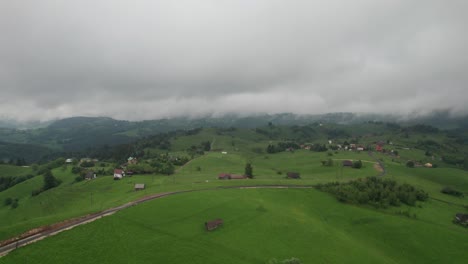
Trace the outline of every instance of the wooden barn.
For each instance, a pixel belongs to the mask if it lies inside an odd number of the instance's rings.
[[[342,166],[347,167],[352,167],[353,165],[353,161],[349,160],[343,160],[342,162]]]
[[[145,188],[145,184],[135,184],[134,189],[136,191],[144,190]]]
[[[205,222],[205,227],[207,231],[211,231],[217,228],[223,224],[223,220],[218,218],[218,219],[213,220],[211,221]]]
[[[287,174],[287,178],[292,179],[298,179],[300,178],[300,174],[296,172],[288,172]]]

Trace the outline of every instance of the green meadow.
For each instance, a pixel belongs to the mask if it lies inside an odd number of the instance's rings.
[[[466,263],[467,231],[463,228],[451,224],[449,216],[442,222],[430,215],[439,213],[439,203],[427,202],[421,210],[427,211],[427,215],[414,219],[379,211],[339,203],[333,197],[313,189],[230,189],[180,194],[151,201],[122,211],[19,249],[0,259],[0,263],[207,263],[265,263],[272,258],[281,259],[296,257],[307,263]],[[204,221],[222,217],[224,225],[211,232],[204,231]]]
[[[456,213],[468,213],[468,175],[466,171],[440,161],[438,168],[409,168],[405,166],[407,160],[432,161],[422,149],[401,149],[412,143],[411,139],[388,135],[401,157],[378,153],[374,155],[384,163],[388,178],[420,188],[429,193],[429,200],[414,207],[405,206],[382,209],[340,203],[332,196],[314,189],[227,189],[226,187],[281,185],[307,186],[338,181],[346,181],[381,174],[375,167],[377,161],[366,152],[336,151],[317,152],[304,150],[286,151],[273,154],[266,153],[266,146],[286,141],[279,138],[294,138],[299,133],[311,133],[316,136],[311,143],[328,144],[328,139],[320,131],[327,128],[317,128],[316,132],[275,127],[264,129],[263,135],[248,129],[204,129],[193,135],[170,138],[171,150],[149,146],[144,149],[148,159],[141,158],[140,162],[149,162],[160,154],[175,156],[190,156],[186,150],[203,142],[210,142],[211,150],[202,155],[197,155],[185,165],[176,168],[176,173],[170,176],[158,174],[134,175],[115,182],[110,174],[93,180],[74,181],[77,175],[71,172],[72,165],[66,165],[53,169],[53,174],[62,184],[35,196],[30,193],[43,185],[43,177],[39,175],[0,192],[0,240],[10,238],[31,229],[115,207],[148,195],[170,191],[191,190],[195,191],[150,201],[16,250],[0,259],[0,263],[249,263],[265,263],[274,258],[279,260],[295,257],[307,263],[465,263],[468,256],[468,229],[451,223]],[[1,176],[21,176],[34,173],[31,168],[0,164]],[[246,163],[252,163],[254,179],[218,180],[219,173],[243,174]],[[205,232],[203,222],[222,217],[225,225],[212,232]],[[361,160],[363,165],[360,170],[341,166],[343,160]],[[464,193],[465,197],[456,197],[440,193],[443,187],[450,187]],[[365,145],[380,140],[382,136],[361,137],[361,144]],[[365,135],[376,124],[368,124],[353,132]],[[9,198],[18,199],[18,208],[12,208],[2,202]],[[412,140],[443,140],[437,135],[426,137],[417,135]],[[301,179],[286,179],[287,172],[298,172]],[[114,160],[94,169],[113,169]],[[144,183],[147,187],[142,191],[134,191],[135,183]],[[333,166],[323,166],[322,161],[333,159]],[[381,126],[376,132],[383,133]]]

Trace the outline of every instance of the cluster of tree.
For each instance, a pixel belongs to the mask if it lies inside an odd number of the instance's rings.
[[[461,192],[457,190],[450,187],[444,187],[441,191],[442,193],[458,197],[464,197],[464,194]]]
[[[334,163],[332,159],[330,158],[327,160],[322,160],[321,162],[322,166],[331,167],[335,164]]]
[[[6,164],[19,166],[23,166],[27,165],[27,163],[24,158],[17,158],[16,160],[14,159],[10,159],[5,162],[4,160],[0,160],[0,164]]]
[[[428,125],[421,124],[417,124],[417,125],[410,126],[406,128],[403,129],[404,131],[408,131],[420,133],[435,133],[439,132],[439,129],[435,127]]]
[[[338,138],[346,138],[350,137],[350,135],[346,130],[338,128],[325,128],[323,129],[325,133],[328,137],[329,138],[333,139]]]
[[[317,189],[333,194],[340,201],[355,204],[365,204],[380,208],[386,208],[390,206],[400,206],[402,203],[410,206],[415,206],[417,201],[426,201],[428,198],[428,193],[420,189],[414,187],[408,184],[399,184],[395,181],[390,179],[384,179],[376,177],[367,177],[369,178],[355,180],[345,183],[334,182],[332,183],[317,185]]]
[[[58,158],[54,160],[45,164],[43,164],[39,166],[34,166],[33,164],[33,169],[36,173],[38,175],[44,174],[51,171],[53,169],[58,168],[65,164],[65,158]]]
[[[251,179],[254,177],[253,172],[253,168],[251,164],[252,163],[247,163],[245,167],[244,174],[246,176]]]
[[[32,191],[32,196],[36,196],[45,191],[56,187],[61,184],[61,181],[55,178],[51,171],[49,169],[43,176],[43,187],[39,189],[35,190]]]
[[[13,209],[17,208],[19,205],[19,200],[18,198],[14,198],[14,199],[10,197],[9,197],[4,200],[4,204],[5,206],[9,206]]]
[[[211,149],[211,143],[208,141],[204,141],[197,145],[193,145],[191,146],[186,150],[187,152],[192,158],[197,155],[202,155],[206,152],[204,151],[210,151]]]
[[[362,168],[362,161],[360,160],[356,160],[358,161],[354,161],[352,167],[353,168],[359,169]]]
[[[34,176],[30,174],[22,176],[20,176],[12,177],[14,176],[4,176],[0,177],[0,192],[12,187],[15,185],[27,180],[33,178]]]
[[[291,149],[295,150],[300,148],[300,147],[297,143],[291,142],[280,142],[275,145],[269,144],[266,149],[268,153],[276,153],[286,151],[287,149]]]
[[[466,170],[468,170],[468,158],[466,157],[458,157],[451,155],[446,155],[442,157],[442,159],[443,161],[448,164],[453,165],[464,168]]]
[[[328,151],[328,149],[326,145],[324,144],[315,144],[311,146],[310,151],[320,152],[324,152]]]

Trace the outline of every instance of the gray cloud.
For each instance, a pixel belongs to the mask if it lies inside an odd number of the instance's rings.
[[[351,1],[338,0],[318,1],[226,1],[220,0],[184,1],[3,1],[0,5],[0,116],[24,120],[37,119],[44,120],[78,115],[105,116],[133,120],[180,116],[221,115],[225,113],[268,113],[289,112],[309,114],[344,111],[394,113],[427,113],[435,109],[449,109],[456,114],[468,114],[466,87],[468,83],[468,36],[465,32],[467,4],[465,0],[442,1],[365,0]]]

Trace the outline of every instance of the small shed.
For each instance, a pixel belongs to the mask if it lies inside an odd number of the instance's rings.
[[[353,165],[353,161],[349,160],[343,160],[342,162],[342,166],[348,167],[352,167]]]
[[[96,175],[94,171],[88,171],[85,175],[85,179],[91,180],[92,179],[96,178]]]
[[[217,228],[223,224],[223,220],[218,218],[219,219],[217,219],[210,221],[205,222],[205,227],[207,231],[211,231]]]
[[[145,188],[145,184],[135,184],[134,188],[136,192],[137,191],[144,190]]]
[[[230,174],[226,173],[222,173],[218,175],[218,179],[226,180],[229,179],[229,180],[232,179],[245,179],[248,177],[244,175]]]
[[[296,172],[288,172],[287,174],[287,178],[294,179],[298,179],[300,178],[300,174]]]
[[[455,215],[454,222],[465,226],[468,226],[468,214],[458,213]]]

